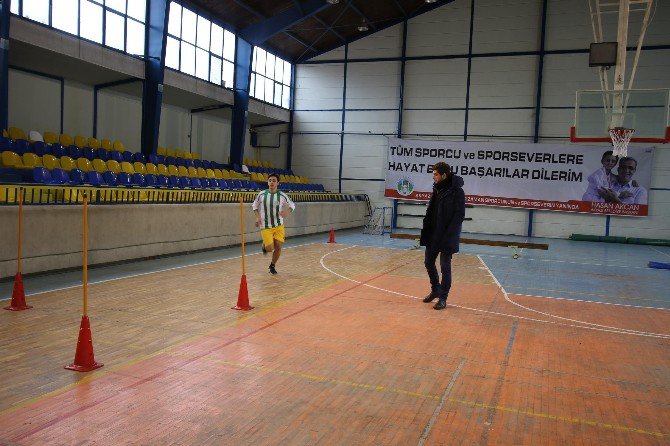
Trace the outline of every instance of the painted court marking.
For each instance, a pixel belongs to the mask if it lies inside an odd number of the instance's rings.
[[[622,334],[667,339],[670,339],[670,334],[654,333],[589,323],[562,317],[524,307],[511,300],[504,289],[496,278],[480,257],[476,256],[484,266],[500,290],[503,294],[504,298],[514,305],[546,316],[566,320],[575,324],[568,324],[552,321],[521,316],[459,305],[448,302],[448,306],[484,313],[530,321],[570,327]],[[326,266],[324,262],[325,258],[333,254],[349,249],[359,247],[356,245],[352,245],[347,247],[324,254],[320,260],[321,266],[330,273],[348,281],[360,284],[373,289],[414,299],[423,299],[420,297],[407,294],[367,284],[345,276],[334,271]]]

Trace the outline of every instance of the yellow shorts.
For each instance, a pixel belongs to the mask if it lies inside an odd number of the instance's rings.
[[[273,240],[276,240],[281,243],[284,243],[285,239],[285,234],[284,227],[285,226],[281,225],[274,228],[268,229],[262,229],[261,232],[262,241],[264,246],[268,246],[273,245]]]

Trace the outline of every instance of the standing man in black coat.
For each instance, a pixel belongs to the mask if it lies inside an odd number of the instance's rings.
[[[423,227],[421,232],[420,245],[425,246],[425,265],[431,284],[431,293],[422,300],[428,304],[438,297],[438,302],[432,307],[437,310],[446,308],[446,302],[451,286],[451,266],[452,254],[459,252],[459,245],[460,235],[465,213],[465,197],[462,187],[464,183],[462,178],[453,174],[448,164],[444,162],[438,162],[433,167],[433,177],[434,183],[433,192],[423,222]],[[441,283],[436,266],[436,260],[440,253]]]

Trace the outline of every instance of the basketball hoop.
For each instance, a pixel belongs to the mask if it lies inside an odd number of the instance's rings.
[[[636,130],[628,128],[620,127],[609,128],[609,132],[613,146],[613,156],[623,157],[627,156],[627,148],[630,141],[635,131]]]

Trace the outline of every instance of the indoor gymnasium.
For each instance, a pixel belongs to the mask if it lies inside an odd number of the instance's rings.
[[[659,0],[0,0],[0,445],[670,445],[670,4]]]

